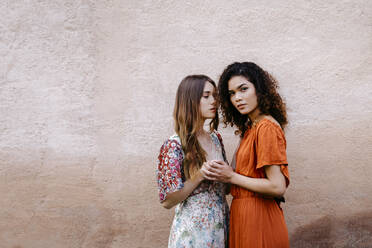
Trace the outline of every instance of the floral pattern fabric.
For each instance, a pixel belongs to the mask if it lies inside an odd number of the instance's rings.
[[[225,196],[227,186],[223,183],[204,180],[185,200],[177,205],[175,209],[175,214],[172,225],[169,238],[168,247],[173,248],[184,248],[188,247],[199,248],[206,248],[208,247],[221,248],[227,247],[228,239],[228,231],[229,211]],[[160,202],[165,200],[168,193],[174,192],[183,188],[184,184],[182,163],[184,155],[179,137],[175,135],[167,140],[160,149],[160,153],[158,159],[157,175],[159,195]],[[222,159],[226,161],[225,153],[221,137],[217,132],[212,132],[211,137],[216,149],[215,159]]]

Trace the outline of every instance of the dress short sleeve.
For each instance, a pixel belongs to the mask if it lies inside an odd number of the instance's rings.
[[[159,198],[161,202],[165,200],[168,193],[174,192],[183,188],[181,169],[183,158],[183,154],[181,144],[176,140],[168,139],[162,146],[158,157],[156,174],[157,178]]]
[[[286,184],[288,187],[289,181],[289,175],[287,165],[288,165],[286,153],[286,141],[283,130],[279,126],[275,124],[270,121],[266,121],[266,122],[259,126],[257,132],[256,148],[257,156],[257,169],[261,168],[266,165],[281,165],[281,170],[286,179]]]

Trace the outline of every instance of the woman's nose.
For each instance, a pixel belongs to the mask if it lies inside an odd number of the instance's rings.
[[[241,97],[239,93],[236,93],[235,95],[235,99],[233,99],[237,102],[241,100]]]

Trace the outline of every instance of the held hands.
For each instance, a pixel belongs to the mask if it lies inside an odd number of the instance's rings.
[[[201,174],[203,175],[205,179],[209,180],[218,181],[226,183],[229,183],[234,173],[233,169],[225,162],[216,160],[213,160],[205,162],[200,170]]]

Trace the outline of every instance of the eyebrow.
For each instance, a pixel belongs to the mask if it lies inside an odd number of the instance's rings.
[[[245,85],[249,85],[247,83],[243,83],[239,85],[236,89],[239,89]],[[234,90],[227,90],[230,92],[234,92]]]

